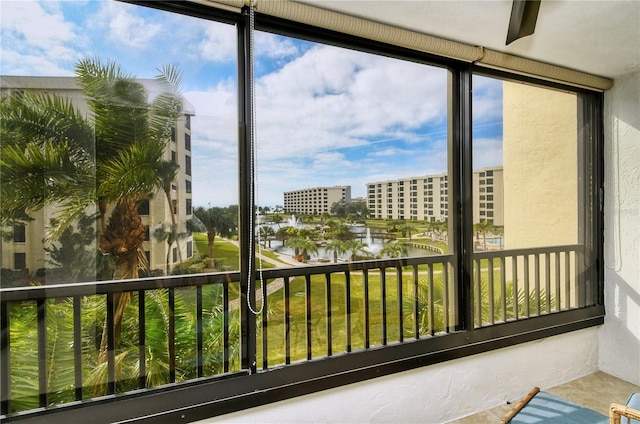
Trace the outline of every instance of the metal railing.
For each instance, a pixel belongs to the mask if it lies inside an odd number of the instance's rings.
[[[261,272],[264,283],[257,281],[258,306],[264,298],[265,307],[257,318],[255,331],[242,331],[248,309],[241,288],[239,272],[229,272],[131,280],[1,289],[1,350],[0,363],[2,415],[9,416],[16,412],[160,386],[164,389],[172,384],[210,377],[250,373],[242,364],[248,346],[253,345],[259,372],[301,362],[442,336],[464,329],[458,326],[457,284],[454,279],[452,254],[423,257],[266,269]],[[578,283],[580,246],[557,247],[474,253],[472,285],[475,328],[586,306],[584,296]]]

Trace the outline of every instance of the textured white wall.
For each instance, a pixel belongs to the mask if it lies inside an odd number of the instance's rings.
[[[442,423],[502,404],[509,400],[519,399],[535,386],[548,388],[597,371],[597,329],[592,328],[499,350],[375,379],[206,420],[202,423],[389,423]]]
[[[605,94],[605,297],[606,314],[605,323],[599,331],[599,365],[601,370],[640,386],[640,72],[616,79],[614,87]]]

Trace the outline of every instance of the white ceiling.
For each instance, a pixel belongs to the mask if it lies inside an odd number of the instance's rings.
[[[640,71],[640,0],[621,1],[617,0],[542,0],[539,12],[535,33],[505,46],[505,42],[511,9],[511,0],[478,0],[472,1],[446,0],[303,0],[315,6],[473,45],[479,45],[487,48],[599,75],[613,78]]]

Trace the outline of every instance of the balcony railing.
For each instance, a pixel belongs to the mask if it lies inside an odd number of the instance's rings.
[[[554,315],[559,318],[528,327],[555,328],[565,324],[576,330],[576,316],[563,318],[563,312],[597,306],[586,287],[579,262],[580,245],[475,253],[472,281],[473,326],[467,330],[460,324],[463,310],[460,306],[452,255],[366,261],[268,269],[258,272],[255,308],[265,304],[253,325],[239,271],[171,277],[1,289],[1,368],[2,418],[12,420],[38,415],[55,407],[80,408],[91,401],[121,394],[136,396],[153,391],[165,391],[204,381],[239,378],[250,379],[306,363],[317,364],[330,357],[348,358],[372,352],[390,362],[392,356],[379,353],[400,346],[419,346],[423,355],[446,350],[441,347],[467,344],[474,338],[457,339],[456,334],[478,332],[489,327]],[[580,317],[585,320],[603,312],[601,308]],[[477,335],[476,346],[487,336]],[[507,332],[517,334],[524,326]]]

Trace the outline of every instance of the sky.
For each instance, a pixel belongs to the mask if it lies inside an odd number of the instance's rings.
[[[257,32],[255,37],[256,115],[255,139],[257,147],[256,192],[257,204],[264,206],[282,205],[284,191],[324,186],[351,185],[353,197],[365,197],[366,183],[447,172],[447,70],[441,68],[265,33]],[[182,94],[196,109],[192,122],[193,206],[224,206],[238,203],[238,156],[236,30],[233,26],[122,3],[102,0],[68,0],[64,1],[0,0],[0,75],[73,76],[75,64],[82,58],[93,57],[114,61],[132,75],[141,78],[153,78],[164,64],[173,64],[183,71]],[[502,164],[502,87],[499,81],[477,76],[473,80],[474,169]]]

